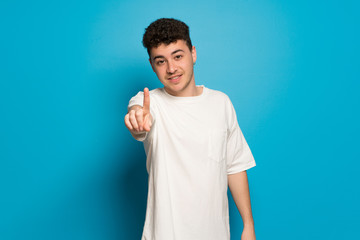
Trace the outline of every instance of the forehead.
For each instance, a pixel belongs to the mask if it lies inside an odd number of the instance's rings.
[[[153,58],[157,56],[161,56],[166,57],[171,56],[171,54],[175,51],[179,50],[183,50],[184,52],[189,51],[189,49],[185,41],[183,40],[178,40],[175,42],[171,43],[167,45],[163,43],[159,45],[159,46],[155,48],[155,47],[150,50],[151,58]]]

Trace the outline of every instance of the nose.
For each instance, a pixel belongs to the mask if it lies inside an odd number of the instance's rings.
[[[168,61],[167,68],[167,73],[172,74],[175,72],[176,72],[177,68],[176,64],[172,61]]]

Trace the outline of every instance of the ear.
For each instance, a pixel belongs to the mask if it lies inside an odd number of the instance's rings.
[[[195,64],[197,57],[196,50],[195,46],[192,46],[192,51],[191,52],[194,65]]]

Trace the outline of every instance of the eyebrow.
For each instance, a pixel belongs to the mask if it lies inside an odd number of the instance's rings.
[[[179,52],[185,52],[183,50],[179,49],[176,50],[171,53],[171,55],[175,54]],[[153,61],[157,59],[158,58],[166,58],[164,56],[160,55],[156,56],[153,58]]]

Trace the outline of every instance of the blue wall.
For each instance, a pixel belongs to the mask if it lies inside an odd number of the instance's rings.
[[[236,109],[240,125],[257,161],[257,166],[248,172],[257,239],[359,239],[360,212],[359,201],[359,91],[360,57],[359,44],[359,4],[355,1],[226,1],[129,1],[36,1],[1,1],[0,6],[0,117],[0,239],[140,239],[145,217],[147,190],[147,177],[143,145],[132,139],[123,122],[128,99],[146,86],[151,89],[162,86],[148,64],[146,51],[141,44],[142,33],[149,23],[160,17],[174,17],[185,21],[190,27],[193,44],[197,47],[198,60],[195,69],[196,83],[228,93]],[[240,239],[242,228],[241,218],[231,198],[231,239]]]

